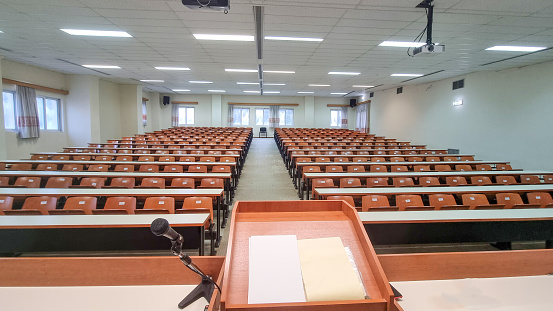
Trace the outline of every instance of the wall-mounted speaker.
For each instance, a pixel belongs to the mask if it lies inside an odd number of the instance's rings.
[[[169,105],[170,103],[170,97],[168,96],[163,96],[162,101],[163,105]]]
[[[370,92],[369,95],[370,98],[374,97],[374,92]]]
[[[350,107],[354,108],[352,107],[355,107],[357,104],[357,99],[355,98],[351,98],[350,101],[350,105],[349,103]]]

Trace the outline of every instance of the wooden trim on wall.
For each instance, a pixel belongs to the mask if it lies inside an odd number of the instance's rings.
[[[348,107],[351,105],[345,104],[327,104],[327,107]]]
[[[12,84],[22,86],[28,87],[43,91],[60,94],[64,95],[68,95],[69,91],[58,89],[42,86],[28,83],[20,81],[4,78],[2,78],[2,83],[8,84]]]
[[[295,106],[299,106],[299,104],[281,103],[244,103],[232,102],[227,103],[230,105],[239,105],[258,106]]]
[[[175,104],[181,104],[196,105],[198,104],[198,102],[194,102],[178,101],[173,101],[170,103]]]
[[[357,103],[357,105],[359,105],[367,103],[371,103],[371,100],[367,100],[362,102]]]
[[[142,97],[142,101],[149,101],[149,99],[144,97]]]

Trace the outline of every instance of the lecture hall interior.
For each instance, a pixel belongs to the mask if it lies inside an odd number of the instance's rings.
[[[0,111],[0,306],[1,310],[180,310],[266,311],[359,310],[553,310],[553,158],[553,1],[547,0],[0,0],[0,71],[3,107]]]

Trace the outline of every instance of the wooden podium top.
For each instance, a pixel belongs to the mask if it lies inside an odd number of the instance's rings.
[[[232,218],[222,291],[221,310],[319,310],[390,310],[390,304],[393,294],[370,242],[364,230],[358,215],[352,207],[341,201],[261,201],[257,202],[241,201],[236,203]],[[361,300],[293,303],[263,304],[248,304],[249,262],[249,238],[256,235],[296,235],[298,239],[307,239],[333,237],[340,237],[345,247],[349,247],[354,256],[357,267],[362,277],[365,288],[370,299]]]

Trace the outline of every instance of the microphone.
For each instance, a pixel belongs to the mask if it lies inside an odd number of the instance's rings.
[[[172,241],[176,241],[184,238],[172,228],[167,220],[163,218],[157,218],[152,222],[151,226],[151,230],[154,235],[159,236],[163,236],[168,238]]]

